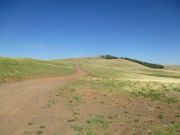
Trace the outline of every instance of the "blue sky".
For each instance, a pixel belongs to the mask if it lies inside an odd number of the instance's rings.
[[[29,57],[43,59],[51,59],[75,57],[93,56],[97,56],[101,54],[110,54],[120,56],[129,57],[151,62],[166,64],[180,64],[180,1],[176,0],[63,0],[0,0],[0,56]]]

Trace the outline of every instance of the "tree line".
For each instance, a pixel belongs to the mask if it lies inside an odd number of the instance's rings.
[[[151,63],[142,61],[135,59],[124,57],[118,57],[111,55],[107,54],[109,55],[102,55],[99,57],[106,59],[123,59],[137,63],[143,65],[147,67],[158,69],[164,69],[164,66],[163,65]]]
[[[112,55],[106,54],[108,55],[100,55],[101,58],[108,59],[118,59],[120,58]]]

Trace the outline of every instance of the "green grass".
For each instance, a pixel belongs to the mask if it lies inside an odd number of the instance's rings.
[[[159,119],[163,119],[164,117],[162,112],[157,116]]]
[[[69,83],[71,84],[67,84],[62,87],[61,88],[56,90],[56,94],[54,95],[59,96],[63,96],[65,99],[66,105],[70,107],[72,109],[77,106],[81,104],[81,102],[82,104],[84,100],[83,97],[78,94],[77,94],[76,90],[78,89],[75,89],[73,83]]]
[[[73,125],[72,127],[77,133],[77,135],[108,135],[108,131],[107,130],[109,126],[108,122],[105,117],[100,115],[95,115],[97,116],[91,116],[86,122],[86,123],[79,124],[77,125]]]
[[[8,58],[0,57],[0,83],[8,81],[9,78],[16,80],[20,80],[30,78],[34,78],[48,76],[60,76],[69,75],[73,73],[74,71],[74,64],[64,61],[57,61],[59,62],[53,61],[46,61],[30,59],[24,58],[25,59],[15,58]]]
[[[149,98],[155,101],[157,101],[167,103],[175,103],[179,102],[179,92],[180,84],[176,83],[172,83],[152,82],[146,82],[127,80],[122,80],[110,79],[106,79],[97,77],[86,77],[88,78],[84,78],[71,84],[66,86],[66,90],[77,91],[81,89],[88,89],[99,90],[109,92],[114,92],[114,91],[122,93],[128,93],[133,96],[141,96],[145,98]],[[68,95],[67,93],[66,96]],[[70,96],[73,97],[75,96]]]
[[[175,124],[168,125],[166,129],[162,129],[161,127],[155,127],[154,126],[152,135],[179,135],[180,127],[180,123],[173,123]]]

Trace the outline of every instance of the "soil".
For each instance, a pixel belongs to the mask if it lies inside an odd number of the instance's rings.
[[[45,79],[29,80],[7,84],[0,85],[0,135],[34,135],[38,134],[49,135],[73,135],[77,133],[71,128],[72,125],[80,123],[85,123],[90,116],[95,115],[103,115],[107,120],[109,124],[108,133],[111,135],[145,135],[151,134],[153,126],[160,126],[166,128],[170,123],[180,122],[179,118],[176,118],[176,115],[179,114],[179,104],[169,104],[157,102],[151,100],[146,98],[140,97],[133,97],[125,93],[109,92],[87,89],[81,89],[75,92],[76,94],[82,97],[83,101],[77,105],[71,107],[67,105],[67,97],[63,95],[56,95],[56,89],[58,89],[62,86],[66,84],[70,83],[88,75],[86,72],[85,72],[77,65],[75,74],[70,76],[62,77],[47,78]],[[78,113],[78,116],[74,115]]]
[[[0,135],[10,135],[33,134],[38,134],[53,135],[59,132],[64,135],[68,135],[73,134],[73,131],[69,125],[66,121],[72,116],[70,112],[63,102],[58,103],[58,106],[48,107],[48,105],[53,103],[50,98],[51,94],[51,91],[67,83],[71,82],[80,78],[87,75],[85,72],[80,69],[79,64],[76,67],[76,72],[74,75],[63,77],[59,77],[34,80],[29,80],[7,84],[0,85]],[[39,127],[44,126],[44,129]]]

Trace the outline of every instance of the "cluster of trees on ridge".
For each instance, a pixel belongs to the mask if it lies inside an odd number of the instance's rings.
[[[112,55],[107,54],[109,55],[100,55],[101,58],[108,59],[118,59],[120,58]]]
[[[102,55],[99,57],[106,59],[123,59],[137,63],[143,65],[147,67],[158,69],[164,69],[164,66],[163,65],[151,63],[138,60],[130,58],[124,57],[126,58],[122,57],[118,57],[111,55],[107,54],[109,55]]]

